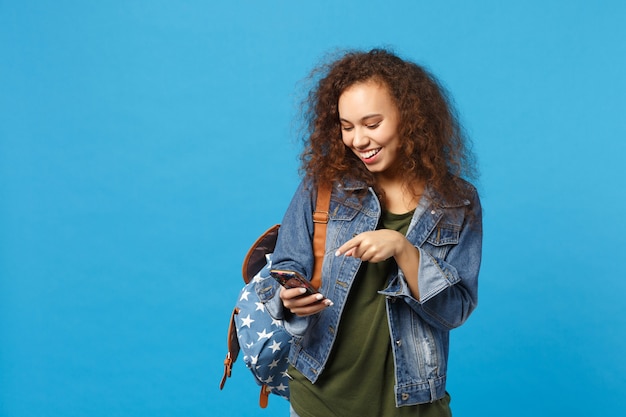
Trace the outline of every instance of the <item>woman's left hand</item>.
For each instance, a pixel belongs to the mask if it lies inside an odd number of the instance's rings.
[[[335,253],[336,257],[343,255],[362,259],[360,260],[374,263],[383,261],[395,255],[400,252],[404,245],[410,244],[402,234],[392,230],[382,229],[380,230],[370,231],[359,234],[342,245]]]
[[[406,281],[414,298],[419,300],[420,294],[418,282],[418,270],[420,259],[419,250],[410,243],[403,234],[396,231],[385,229],[370,231],[359,234],[342,245],[335,253],[336,256],[344,255],[359,258],[363,261],[370,262],[380,262],[393,256],[395,259],[399,268],[403,271]]]

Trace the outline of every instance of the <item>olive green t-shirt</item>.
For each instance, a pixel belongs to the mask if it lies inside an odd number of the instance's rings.
[[[379,263],[364,262],[351,288],[341,320],[337,337],[326,367],[316,383],[312,384],[299,372],[291,366],[288,373],[294,378],[290,384],[290,399],[292,407],[302,417],[343,417],[356,416],[360,417],[445,416],[449,415],[448,398],[429,404],[396,408],[394,391],[395,371],[386,308],[385,297],[377,293],[386,287],[390,269],[397,267],[394,260],[390,259]],[[406,234],[413,212],[400,215],[383,212],[379,228],[390,229]]]

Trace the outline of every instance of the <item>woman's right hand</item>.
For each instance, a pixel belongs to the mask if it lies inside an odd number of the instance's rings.
[[[332,301],[326,298],[321,294],[304,295],[307,291],[303,288],[294,288],[288,289],[282,286],[280,292],[280,297],[285,308],[295,315],[303,317],[315,314],[323,310],[328,307],[333,305]]]

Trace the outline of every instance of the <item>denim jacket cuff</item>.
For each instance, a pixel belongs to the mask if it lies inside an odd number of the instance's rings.
[[[446,289],[460,281],[458,274],[455,268],[448,264],[444,264],[422,249],[418,247],[420,254],[420,260],[418,270],[418,284],[420,296],[419,302],[424,303],[431,299]]]
[[[264,278],[257,282],[256,288],[257,294],[260,300],[264,305],[267,311],[272,318],[282,321],[286,331],[293,336],[302,336],[308,327],[309,319],[306,317],[298,317],[285,310],[279,295],[280,291],[280,286],[273,277]]]
[[[279,320],[284,320],[284,312],[282,303],[279,296],[278,297],[280,287],[274,278],[270,277],[260,278],[255,287],[259,298],[272,318]]]

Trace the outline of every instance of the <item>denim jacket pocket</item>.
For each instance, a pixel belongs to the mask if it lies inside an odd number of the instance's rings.
[[[347,206],[340,204],[336,205],[331,211],[330,217],[334,220],[341,221],[350,221],[354,219],[357,215],[359,213],[359,209],[352,207]]]
[[[441,259],[445,259],[445,258],[451,247],[459,243],[459,239],[461,230],[461,227],[454,224],[444,223],[437,225],[424,244],[424,249],[428,251],[433,257]]]
[[[278,288],[277,284],[274,279],[275,278],[269,277],[265,277],[258,281],[256,287],[258,296],[261,302],[265,303],[271,300],[276,295]]]

